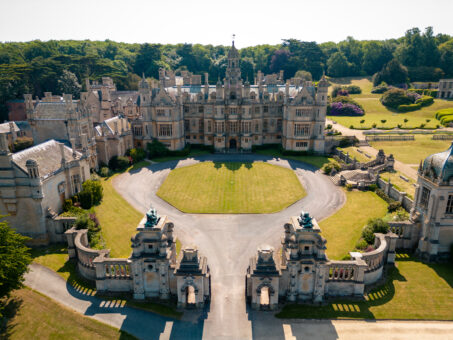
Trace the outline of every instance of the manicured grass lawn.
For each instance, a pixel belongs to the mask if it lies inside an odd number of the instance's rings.
[[[387,211],[387,203],[379,197],[373,192],[349,191],[345,191],[346,197],[346,203],[340,210],[333,215],[323,220],[319,223],[321,230],[322,236],[326,238],[327,242],[327,248],[326,252],[329,258],[333,260],[339,260],[348,255],[350,251],[353,251],[356,243],[359,239],[363,228],[366,224],[369,218],[373,218],[384,217]]]
[[[388,278],[386,284],[373,290],[365,296],[365,301],[356,301],[349,299],[339,299],[329,300],[325,306],[301,305],[288,305],[276,316],[280,318],[361,319],[416,319],[453,320],[453,270],[451,264],[424,264],[406,254],[397,254],[396,267],[389,269]]]
[[[424,159],[431,154],[441,152],[447,150],[451,144],[451,141],[436,140],[432,140],[432,135],[415,135],[415,141],[389,141],[369,142],[370,145],[376,149],[383,149],[386,154],[393,154],[396,159],[403,163],[417,165]]]
[[[22,289],[13,292],[12,297],[7,301],[5,314],[8,318],[5,330],[0,329],[0,338],[13,340],[36,339],[137,339],[125,332],[79,314],[30,289]]]
[[[323,156],[288,156],[284,155],[280,152],[278,148],[272,148],[265,150],[259,150],[254,153],[258,154],[270,156],[277,158],[280,158],[299,161],[302,162],[312,165],[318,168],[322,168],[323,165],[327,163],[331,160],[333,160],[334,159]]]
[[[81,277],[77,271],[75,261],[69,261],[67,245],[63,244],[56,244],[54,245],[50,245],[46,247],[33,248],[31,251],[33,262],[46,266],[54,271],[76,288],[81,290],[85,294],[91,295],[95,294],[95,284]]]
[[[360,104],[365,108],[365,115],[361,117],[349,117],[329,116],[329,118],[347,127],[352,125],[356,128],[371,128],[373,123],[377,123],[377,127],[392,128],[400,124],[405,128],[415,128],[420,126],[420,124],[426,124],[426,128],[433,128],[440,123],[434,116],[437,111],[441,109],[453,107],[453,102],[443,100],[435,99],[434,104],[416,111],[405,113],[399,113],[393,112],[381,104],[379,100],[382,94],[371,94],[372,83],[369,78],[339,78],[329,80],[339,85],[359,85],[362,89],[362,94],[358,95],[350,95]],[[405,118],[409,120],[407,123],[403,123]],[[387,120],[385,124],[381,123],[381,120]],[[360,124],[360,120],[365,120],[365,123]],[[334,86],[329,87],[329,92],[333,89]],[[430,119],[430,123],[426,123],[426,119]]]
[[[179,168],[172,170],[167,178],[159,189],[157,195],[182,211],[188,213],[271,213],[279,211],[300,199],[306,194],[293,170],[261,162],[248,163],[230,162],[204,162],[195,165]]]
[[[388,182],[389,179],[396,189],[400,191],[405,192],[409,195],[407,196],[413,199],[413,198],[415,194],[415,189],[414,184],[417,182],[411,178],[407,176],[403,176],[407,178],[409,181],[407,182],[400,177],[401,173],[398,171],[394,171],[396,172],[386,172],[380,173],[380,177],[387,182]]]

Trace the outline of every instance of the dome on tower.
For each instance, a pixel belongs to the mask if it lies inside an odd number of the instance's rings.
[[[419,171],[422,175],[436,179],[446,182],[453,176],[453,143],[449,149],[443,152],[433,154],[427,157],[420,166]]]

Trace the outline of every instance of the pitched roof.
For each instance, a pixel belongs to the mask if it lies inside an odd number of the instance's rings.
[[[35,112],[37,115],[38,119],[59,119],[64,120],[67,112],[66,103],[62,101],[63,102],[39,102],[35,108]],[[74,105],[74,110],[78,111],[77,105]],[[73,101],[74,104],[78,101]]]
[[[12,123],[14,127],[15,132],[19,132],[20,130],[18,126],[17,126],[15,122],[4,122],[6,123],[0,124],[0,133],[10,133],[10,125],[8,124]]]
[[[60,150],[60,143],[52,139],[48,141],[13,154],[12,157],[13,162],[21,169],[25,172],[28,172],[26,166],[26,162],[31,159],[37,162],[39,169],[40,178],[46,178],[50,176],[62,167],[61,166],[62,156]],[[66,161],[74,160],[72,149],[64,145],[64,153]],[[75,154],[76,155],[75,159],[80,159],[83,155],[76,151]]]

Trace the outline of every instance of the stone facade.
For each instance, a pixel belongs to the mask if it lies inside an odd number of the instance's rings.
[[[196,76],[191,76],[190,85],[179,85],[168,87],[169,81],[165,78],[160,79],[159,88],[152,88],[144,78],[139,84],[140,106],[141,118],[132,122],[135,145],[143,147],[155,138],[172,150],[182,149],[186,143],[210,145],[219,151],[230,150],[249,150],[255,145],[278,143],[288,150],[309,151],[324,154],[324,132],[328,84],[324,77],[318,84],[317,88],[310,82],[304,82],[302,86],[290,85],[289,80],[284,86],[276,76],[275,82],[261,80],[255,85],[251,85],[247,80],[244,84],[241,78],[239,53],[233,45],[229,52],[226,76],[222,83],[219,79],[216,85],[209,85],[207,74],[203,86]]]
[[[82,95],[80,101],[74,101],[71,94],[64,94],[63,97],[55,96],[46,91],[45,96],[34,105],[30,94],[24,95],[27,114],[27,119],[31,127],[34,143],[39,144],[47,141],[51,139],[70,144],[72,148],[84,154],[89,161],[91,168],[97,168],[97,160],[96,145],[94,133],[93,122],[91,115],[86,109],[85,100],[86,96]]]
[[[345,296],[363,297],[365,285],[374,283],[382,277],[384,264],[394,262],[397,236],[391,232],[385,235],[381,234],[375,234],[375,250],[369,253],[350,253],[352,259],[347,261],[333,261],[328,259],[325,253],[326,247],[326,240],[320,235],[321,231],[315,219],[311,218],[307,213],[303,213],[298,217],[292,217],[289,223],[284,225],[284,235],[281,242],[282,246],[281,252],[275,252],[273,248],[266,246],[259,249],[257,255],[251,258],[246,277],[246,296],[253,309],[276,309],[280,301],[322,302],[326,297]]]
[[[439,81],[438,92],[438,98],[445,99],[453,99],[453,79],[442,79]]]
[[[81,190],[81,185],[90,175],[90,167],[88,159],[84,155],[53,140],[35,146],[14,154],[9,153],[5,134],[0,134],[0,165],[1,169],[0,176],[0,214],[5,215],[11,226],[18,232],[32,238],[32,244],[47,244],[51,242],[60,242],[64,240],[64,232],[73,223],[73,219],[58,218],[57,213],[61,213],[63,201]]]
[[[133,138],[130,124],[127,118],[120,116],[116,116],[106,120],[95,127],[95,135],[98,161],[107,164],[112,157],[117,156],[124,156],[127,150],[133,148]]]
[[[69,257],[76,258],[79,271],[83,277],[96,282],[97,291],[105,293],[126,292],[132,293],[135,299],[156,298],[165,300],[173,296],[177,298],[178,306],[183,308],[188,306],[201,307],[210,299],[210,273],[206,257],[200,256],[196,247],[189,247],[183,248],[177,259],[176,250],[176,238],[174,234],[174,224],[165,216],[158,216],[155,210],[150,209],[137,228],[137,234],[131,237],[132,245],[132,255],[127,259],[117,259],[109,257],[109,250],[94,250],[89,248],[85,230],[77,230],[73,228],[66,232]]]

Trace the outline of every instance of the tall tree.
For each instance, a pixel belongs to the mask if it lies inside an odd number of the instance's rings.
[[[11,291],[15,289],[21,288],[24,280],[24,275],[27,270],[28,266],[31,262],[31,258],[28,247],[25,244],[28,238],[16,233],[9,225],[6,221],[0,221],[0,298],[8,296]]]
[[[81,87],[75,74],[67,70],[63,70],[62,74],[58,80],[58,87],[59,93],[64,94],[72,94],[74,99],[75,98],[79,98]]]
[[[162,55],[160,50],[161,44],[152,44],[144,43],[141,47],[137,55],[134,67],[134,72],[140,75],[144,73],[146,77],[151,77],[158,78],[158,72]]]

